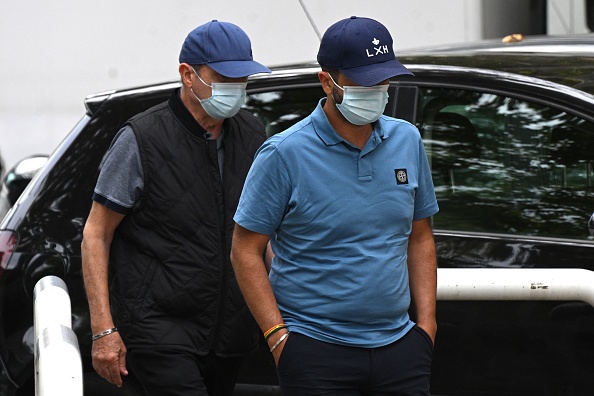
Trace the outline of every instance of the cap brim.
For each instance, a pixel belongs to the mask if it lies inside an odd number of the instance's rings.
[[[376,85],[388,79],[401,75],[415,75],[399,62],[394,59],[385,62],[372,64],[346,69],[340,69],[341,74],[342,73],[351,80],[361,86],[371,86]]]
[[[222,76],[230,78],[241,78],[260,73],[269,73],[272,71],[256,61],[249,61],[231,61],[211,62],[206,64]]]

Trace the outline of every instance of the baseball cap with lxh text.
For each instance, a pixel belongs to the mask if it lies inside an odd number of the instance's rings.
[[[320,66],[338,70],[355,83],[362,86],[373,86],[392,77],[405,74],[412,75],[412,73],[396,59],[393,49],[393,40],[386,27],[378,21],[368,18],[352,16],[336,23],[329,27],[322,38],[317,58]]]

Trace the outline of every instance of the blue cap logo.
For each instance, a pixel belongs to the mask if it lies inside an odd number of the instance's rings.
[[[379,46],[380,42],[381,41],[375,38],[372,42],[374,46],[375,53],[374,54],[369,52],[369,49],[365,50],[367,51],[367,55],[368,57],[372,57],[377,55],[388,54],[389,50],[387,45]]]

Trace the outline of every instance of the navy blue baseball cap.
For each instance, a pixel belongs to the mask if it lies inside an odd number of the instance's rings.
[[[336,23],[329,27],[322,38],[317,58],[320,66],[338,70],[351,80],[362,86],[372,86],[393,77],[406,74],[413,75],[410,71],[397,60],[394,53],[392,37],[384,25],[375,20],[368,18],[352,16]]]
[[[263,65],[253,60],[250,39],[242,29],[231,23],[214,20],[198,27],[189,33],[184,42],[179,57],[179,62],[193,65],[206,64],[218,73],[228,78],[240,78],[259,73],[271,73],[269,69]]]

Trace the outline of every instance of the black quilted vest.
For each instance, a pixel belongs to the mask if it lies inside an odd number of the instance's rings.
[[[207,140],[202,136],[204,132],[183,105],[177,90],[168,101],[132,118],[129,122],[137,138],[144,174],[144,188],[140,203],[118,226],[111,248],[110,269],[112,306],[116,323],[128,348],[138,348],[162,346],[203,354],[213,351],[222,357],[247,353],[257,347],[258,337],[257,328],[238,287],[230,261],[231,239],[234,225],[233,218],[245,179],[256,151],[265,139],[263,126],[255,117],[243,111],[224,123],[224,152],[223,183],[220,177],[216,151],[216,142]]]

